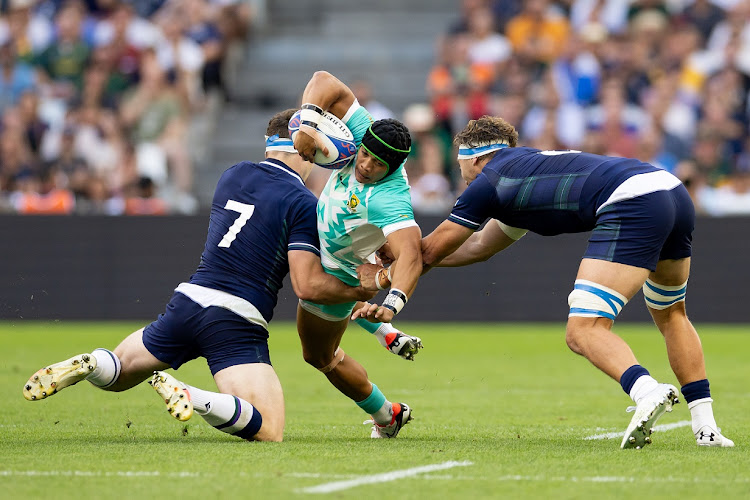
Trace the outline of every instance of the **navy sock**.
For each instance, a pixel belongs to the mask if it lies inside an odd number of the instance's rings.
[[[709,382],[707,379],[703,379],[686,384],[680,389],[687,403],[700,399],[709,398],[711,397],[710,393]]]
[[[625,393],[629,395],[632,388],[637,379],[644,375],[650,375],[647,369],[646,369],[640,365],[633,365],[626,370],[621,377],[620,382],[621,386]]]
[[[246,427],[239,431],[233,434],[236,436],[246,440],[251,440],[258,433],[262,426],[262,417],[260,413],[257,409],[253,407],[253,414],[251,418]]]

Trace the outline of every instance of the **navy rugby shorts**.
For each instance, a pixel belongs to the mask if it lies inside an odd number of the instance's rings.
[[[244,318],[227,309],[214,306],[204,308],[183,294],[175,291],[164,313],[159,315],[158,319],[143,329],[143,340],[145,347],[158,359],[176,369],[186,362],[201,356],[206,359],[212,374],[231,366],[242,364],[264,363],[271,364],[268,346],[268,333],[263,327],[249,322]]]
[[[687,191],[681,184],[669,191],[658,191],[615,203],[602,209],[597,216],[597,223],[590,237],[589,242],[584,258],[600,259],[648,269],[654,271],[659,260],[687,258],[691,256],[692,241],[695,219],[695,209]]]

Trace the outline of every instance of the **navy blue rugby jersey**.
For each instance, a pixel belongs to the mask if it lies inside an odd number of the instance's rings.
[[[282,162],[274,159],[268,159],[260,163],[242,162],[226,170],[219,180],[213,199],[206,244],[197,271],[191,278],[191,283],[222,291],[247,300],[257,308],[267,322],[271,320],[283,279],[289,272],[287,251],[292,250],[304,250],[320,255],[316,218],[317,199],[306,187],[299,175]]]
[[[458,199],[449,217],[451,221],[476,230],[489,218],[493,218],[513,227],[523,228],[542,235],[551,235],[580,232],[592,230],[596,223],[596,211],[622,182],[635,175],[657,171],[657,167],[634,159],[611,157],[573,151],[541,151],[533,148],[517,147],[500,150]]]

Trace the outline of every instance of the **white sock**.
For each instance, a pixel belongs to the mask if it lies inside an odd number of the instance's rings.
[[[382,425],[386,425],[390,424],[393,419],[393,404],[386,399],[382,407],[375,413],[371,415],[376,423]]]
[[[97,348],[90,354],[97,360],[97,365],[94,370],[86,379],[94,385],[100,388],[105,388],[109,387],[115,383],[119,377],[121,372],[121,363],[118,357],[112,352],[103,348]]]
[[[219,429],[226,433],[233,434],[242,430],[247,426],[251,419],[255,410],[253,406],[248,402],[232,395],[207,391],[192,386],[186,385],[195,411],[200,415],[211,425],[218,428],[218,427],[233,421],[232,425],[227,426]]]
[[[651,391],[658,386],[658,382],[654,378],[649,375],[643,375],[637,379],[633,385],[629,394],[631,398],[637,405],[642,398]]]
[[[713,414],[712,405],[713,400],[709,397],[696,400],[688,404],[688,407],[691,413],[692,423],[692,429],[694,434],[698,433],[702,427],[707,425],[718,432],[718,428]]]
[[[384,347],[388,348],[388,344],[385,338],[387,334],[395,332],[399,332],[399,330],[395,328],[392,324],[388,323],[382,323],[377,330],[373,333],[381,344]]]

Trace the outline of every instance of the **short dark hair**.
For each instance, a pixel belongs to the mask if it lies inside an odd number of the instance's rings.
[[[296,108],[291,108],[275,114],[270,120],[265,134],[270,137],[276,135],[281,138],[288,138],[290,137],[288,129],[289,122],[291,118],[297,110]]]

